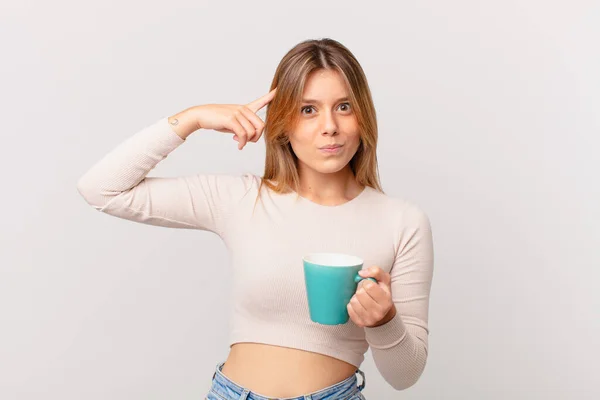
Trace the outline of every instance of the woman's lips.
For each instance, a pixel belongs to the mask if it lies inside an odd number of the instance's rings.
[[[332,147],[328,147],[320,148],[320,151],[325,153],[328,154],[335,154],[341,151],[343,145],[338,145],[340,146]]]

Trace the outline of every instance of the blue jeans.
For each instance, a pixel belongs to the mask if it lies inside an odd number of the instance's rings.
[[[364,372],[357,368],[355,374],[344,380],[321,390],[302,396],[291,398],[287,398],[284,400],[366,400],[361,392],[364,388],[366,383]],[[217,365],[212,381],[212,385],[208,394],[205,400],[283,400],[263,396],[252,392],[248,389],[240,386],[229,379],[221,372],[224,362],[222,362]],[[360,374],[362,378],[362,382],[359,386],[356,373]]]

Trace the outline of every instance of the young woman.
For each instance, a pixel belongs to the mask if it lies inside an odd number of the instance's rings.
[[[416,204],[384,194],[379,183],[376,154],[377,138],[376,114],[368,84],[360,64],[348,49],[333,39],[306,40],[287,52],[276,71],[269,93],[245,105],[209,104],[194,106],[145,127],[114,149],[79,179],[78,190],[88,203],[104,213],[142,223],[175,228],[208,230],[220,236],[231,253],[233,270],[230,350],[226,361],[217,363],[208,399],[364,399],[365,374],[359,369],[369,346],[378,371],[391,386],[399,390],[413,386],[423,372],[428,354],[428,309],[433,270],[433,246],[429,218]],[[192,133],[207,134],[208,129],[231,134],[240,150],[264,136],[266,157],[264,175],[199,174],[179,177],[147,177],[148,173]],[[301,257],[313,252],[330,252],[356,255],[364,260],[363,277],[373,277],[377,282],[362,280],[348,305],[349,322],[336,326],[313,323],[309,317]],[[255,113],[268,104],[265,123]]]

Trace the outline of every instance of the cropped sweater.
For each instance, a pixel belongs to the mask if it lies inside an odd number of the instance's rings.
[[[429,218],[417,205],[404,199],[388,196],[368,186],[355,198],[337,206],[320,205],[293,192],[278,194],[264,185],[259,189],[261,177],[253,174],[198,174],[174,177],[155,177],[147,176],[154,167],[185,141],[171,127],[166,116],[130,136],[92,166],[78,181],[77,188],[87,203],[104,213],[136,222],[171,228],[195,229],[213,232],[222,239],[230,255],[232,274],[232,297],[230,343],[253,342],[289,347],[328,355],[360,367],[370,346],[375,364],[384,379],[395,389],[405,389],[416,383],[425,368],[428,352],[428,309],[433,270],[433,242]],[[358,256],[364,260],[364,267],[378,266],[391,275],[392,297],[397,313],[388,323],[375,327],[359,327],[351,321],[338,325],[323,325],[310,321],[303,271],[302,256],[314,252],[343,253]]]

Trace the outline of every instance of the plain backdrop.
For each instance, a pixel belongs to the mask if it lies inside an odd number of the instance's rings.
[[[190,106],[207,103],[246,103],[268,92],[277,64],[288,50],[304,39],[331,37],[346,45],[361,62],[370,84],[378,116],[380,141],[378,152],[383,186],[388,195],[408,198],[424,208],[432,222],[436,258],[430,308],[429,362],[417,385],[397,393],[382,380],[368,351],[362,368],[367,376],[367,399],[599,399],[600,312],[599,141],[600,125],[600,4],[596,1],[475,0],[382,2],[316,1],[289,2],[119,1],[31,1],[1,2],[0,17],[1,208],[0,299],[0,400],[203,399],[216,366],[227,354],[230,258],[218,236],[208,232],[168,229],[121,220],[95,211],[77,194],[76,181],[98,159],[141,128]],[[264,141],[249,145],[240,153],[230,135],[201,130],[151,172],[151,176],[214,172],[225,173],[264,172]]]

